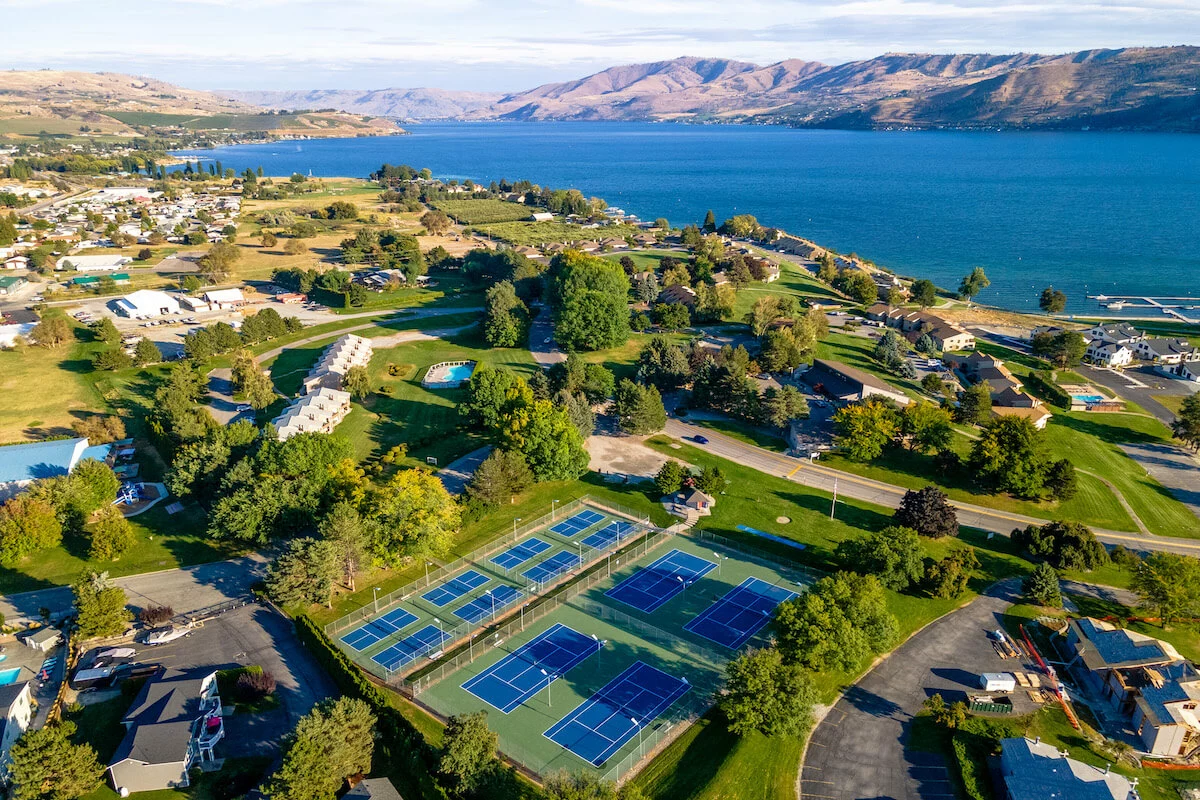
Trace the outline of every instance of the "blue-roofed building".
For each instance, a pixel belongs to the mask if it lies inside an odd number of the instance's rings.
[[[69,474],[79,462],[87,458],[105,461],[111,448],[109,444],[90,446],[86,437],[11,445],[0,447],[0,500],[4,500],[18,493],[34,480]]]
[[[1022,737],[1001,740],[1001,773],[1007,800],[1140,800],[1136,788],[1137,783],[1106,768],[1101,769],[1070,758],[1049,744]]]
[[[1108,701],[1113,709],[1130,719],[1131,726],[1141,740],[1145,752],[1162,756],[1187,755],[1200,745],[1200,719],[1196,712],[1200,694],[1200,672],[1169,643],[1095,619],[1085,618],[1068,623],[1067,641],[1075,657],[1072,662],[1075,672]]]

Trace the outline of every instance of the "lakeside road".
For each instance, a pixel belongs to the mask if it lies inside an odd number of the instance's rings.
[[[848,497],[888,508],[896,508],[908,489],[823,466],[745,443],[710,429],[692,425],[670,417],[663,432],[676,438],[690,440],[700,434],[708,439],[708,445],[692,445],[713,454],[768,474],[775,475],[830,494],[836,489],[839,499]],[[991,509],[973,504],[951,500],[961,525],[1008,536],[1014,528],[1048,523],[1045,519]],[[1133,549],[1161,551],[1200,556],[1200,541],[1092,528],[1098,539],[1107,544],[1120,544]]]

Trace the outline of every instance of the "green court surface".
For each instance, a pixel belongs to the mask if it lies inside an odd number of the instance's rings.
[[[438,658],[482,628],[513,613],[522,606],[569,579],[583,565],[594,564],[641,535],[649,528],[600,505],[582,503],[564,508],[490,544],[455,563],[436,570],[397,591],[378,598],[378,605],[373,604],[326,626],[326,634],[358,665],[384,680],[393,680]],[[620,538],[611,532],[619,521]]]
[[[572,597],[569,592],[530,610],[524,630],[516,620],[497,633],[475,639],[472,653],[459,652],[449,666],[441,666],[417,683],[415,700],[443,716],[487,710],[489,726],[498,733],[501,752],[541,776],[557,770],[591,771],[612,781],[636,766],[664,736],[675,735],[712,704],[724,678],[724,666],[736,653],[683,627],[750,577],[799,594],[809,581],[798,569],[738,551],[708,537],[680,534],[662,535],[660,543],[642,555],[613,557],[597,574],[584,579],[592,585]],[[638,661],[688,682],[688,691],[655,720],[638,720],[639,731],[597,767],[546,736],[548,730]],[[605,644],[557,679],[550,680],[507,714],[463,688],[463,684],[482,673],[502,671],[497,665],[516,651],[533,664],[533,675],[539,673],[537,659],[521,647],[559,624]],[[676,550],[717,565],[677,592],[650,614],[606,596],[606,592]],[[749,638],[749,646],[761,646],[769,636],[766,625]],[[624,722],[624,709],[612,709],[613,721]]]

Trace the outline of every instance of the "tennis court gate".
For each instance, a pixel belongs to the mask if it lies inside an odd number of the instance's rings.
[[[451,674],[491,651],[494,647],[568,603],[578,608],[584,608],[582,604],[570,603],[574,598],[591,587],[610,578],[610,569],[596,569],[592,573],[573,582],[552,595],[540,597],[536,605],[532,603],[509,612],[512,617],[507,623],[473,637],[465,644],[456,645],[457,653],[424,669],[419,669],[406,678],[400,675],[387,679],[390,686],[413,698]],[[641,558],[675,535],[667,530],[655,529],[620,553],[622,557],[633,559]],[[657,641],[683,641],[668,633],[653,628],[662,638]],[[630,621],[628,627],[641,633],[637,626],[653,627],[625,615]],[[623,614],[611,608],[611,613]]]

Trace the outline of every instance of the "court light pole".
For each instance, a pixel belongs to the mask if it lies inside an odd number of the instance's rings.
[[[379,611],[378,606],[378,595],[379,587],[373,587],[373,594],[375,614],[378,615]]]
[[[516,531],[517,523],[521,522],[523,518],[514,518],[513,527],[514,541],[516,538]]]
[[[633,717],[630,717],[631,722],[637,727],[638,733],[638,737],[639,757],[645,754],[642,750],[642,730],[637,719]]]
[[[429,581],[429,569],[430,563],[427,559],[425,562],[425,571],[426,587],[428,587]]]
[[[540,669],[540,671],[547,679],[548,708],[552,708],[552,694],[551,689],[552,681],[558,677],[557,674],[549,673],[544,669]]]
[[[561,501],[557,499],[552,499],[552,522],[556,521],[555,513],[556,511],[556,505]]]

